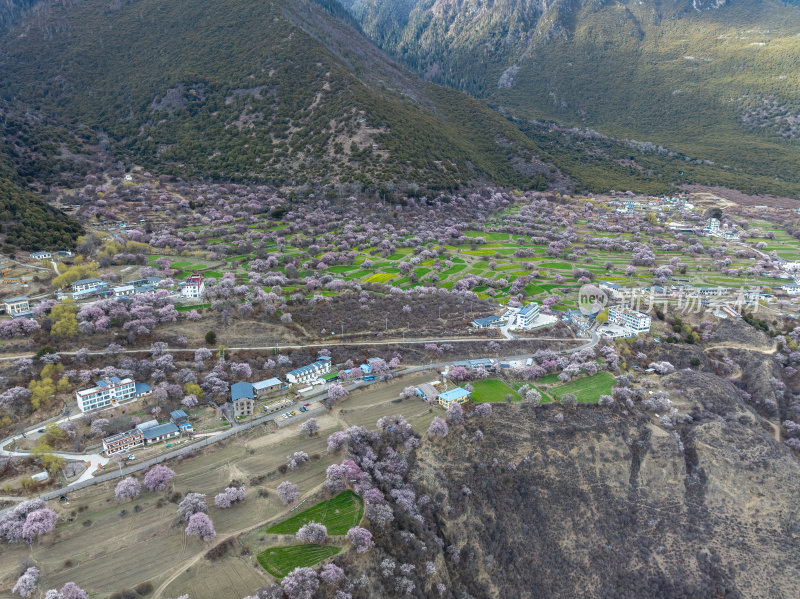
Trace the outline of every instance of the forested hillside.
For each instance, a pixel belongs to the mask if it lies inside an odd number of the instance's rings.
[[[151,170],[185,177],[206,176],[221,179],[266,180],[278,183],[347,183],[363,187],[404,182],[436,188],[451,187],[478,180],[525,187],[544,187],[552,169],[536,159],[536,146],[508,121],[464,94],[425,83],[384,55],[353,26],[351,17],[334,1],[274,0],[258,3],[243,0],[111,3],[89,0],[82,3],[50,6],[45,16],[23,20],[0,40],[0,94],[15,107],[25,103],[42,115],[107,138],[115,157]]]
[[[795,67],[800,61],[800,6],[776,1],[732,0],[728,2],[663,2],[656,0],[598,3],[581,0],[560,0],[548,4],[533,0],[404,0],[341,0],[373,40],[428,79],[467,92],[523,121],[540,136],[542,127],[528,121],[554,121],[564,126],[588,129],[621,140],[636,140],[662,147],[656,168],[669,182],[715,182],[756,192],[770,191],[788,195],[800,194],[800,178],[795,167],[800,160],[800,91]],[[668,164],[673,152],[701,169],[674,169]],[[645,174],[650,166],[639,164],[637,152],[628,158],[637,160],[632,169]]]

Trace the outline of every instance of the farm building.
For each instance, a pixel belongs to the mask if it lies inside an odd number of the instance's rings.
[[[425,400],[432,403],[436,401],[439,396],[439,392],[434,384],[435,383],[423,383],[418,386],[418,390]]]
[[[181,433],[185,432],[189,433],[193,432],[193,427],[189,420],[187,415],[185,411],[181,409],[175,410],[170,413],[170,421],[178,427]]]
[[[453,402],[461,404],[468,402],[471,398],[471,392],[461,387],[455,387],[457,388],[439,394],[438,399],[438,403],[444,407],[448,407]]]
[[[52,258],[52,253],[48,251],[37,251],[29,254],[30,258],[39,261]]]
[[[282,382],[277,376],[269,379],[263,380],[252,384],[252,386],[255,396],[259,398],[281,390],[284,387]]]

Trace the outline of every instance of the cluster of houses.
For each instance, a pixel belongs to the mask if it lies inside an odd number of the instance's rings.
[[[110,286],[108,282],[95,278],[82,279],[72,283],[70,287],[72,298],[76,300],[94,298],[92,297],[109,298],[126,297],[154,291],[162,280],[158,277],[148,277],[141,279],[135,280],[119,286]],[[194,286],[189,284],[188,289],[195,290]],[[202,286],[202,276],[196,275],[200,280]],[[183,294],[188,297],[198,297],[188,294]],[[182,294],[184,288],[180,287]]]
[[[98,297],[103,298],[115,298],[132,296],[138,294],[155,291],[162,279],[158,277],[147,277],[142,279],[135,280],[119,286],[112,286],[107,282],[97,278],[89,278],[76,281],[70,285],[71,297],[76,300]],[[203,297],[205,292],[205,286],[204,277],[200,274],[194,274],[178,284],[178,293],[183,297],[189,299],[199,299]],[[63,291],[58,294],[63,297]]]
[[[704,233],[709,236],[721,238],[727,240],[740,240],[740,231],[734,227],[729,227],[729,225],[722,225],[719,219],[713,217],[708,219],[706,226],[704,229]]]
[[[536,302],[532,302],[520,307],[509,307],[502,316],[490,316],[476,319],[471,323],[473,327],[481,329],[497,328],[506,326],[512,329],[521,329],[525,330],[534,328],[539,324],[538,321],[540,314],[540,305]]]
[[[170,421],[161,424],[155,419],[140,424],[130,430],[107,437],[103,439],[103,451],[108,456],[120,453],[125,453],[137,447],[150,445],[184,435],[190,435],[194,432],[185,410],[175,410],[170,413]]]
[[[658,212],[664,212],[668,213],[677,210],[686,210],[690,211],[694,209],[694,205],[688,202],[685,195],[679,196],[650,196],[643,200],[628,198],[608,201],[610,207],[615,207],[617,213],[633,213],[637,211]]]

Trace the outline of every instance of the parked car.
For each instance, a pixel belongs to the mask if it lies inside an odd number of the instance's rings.
[[[304,406],[299,409],[301,410],[299,411],[304,412],[308,411],[308,408]]]
[[[127,459],[129,460],[133,460],[135,459],[135,455],[134,454],[130,454]]]

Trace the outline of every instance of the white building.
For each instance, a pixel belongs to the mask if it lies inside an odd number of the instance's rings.
[[[719,232],[720,228],[720,220],[712,217],[708,219],[705,229],[706,233],[715,233]]]
[[[781,285],[781,290],[790,295],[800,295],[800,285],[796,284]]]
[[[136,386],[133,380],[128,378],[120,380],[118,377],[112,377],[96,382],[96,386],[91,388],[76,391],[76,399],[80,410],[84,412],[109,406],[116,405],[119,403],[132,400],[136,398]]]
[[[118,297],[131,296],[136,294],[136,288],[132,285],[126,285],[113,288],[113,293],[114,297]]]
[[[89,278],[74,282],[71,286],[73,292],[83,292],[97,289],[106,285],[104,282],[99,279],[95,278]]]
[[[52,258],[52,253],[47,251],[38,251],[30,254],[31,259],[39,260],[39,261]]]
[[[323,357],[311,364],[292,370],[286,374],[287,381],[295,385],[310,382],[331,371],[331,359],[328,357]]]
[[[620,306],[610,306],[608,314],[608,321],[638,332],[649,331],[651,324],[651,317],[647,314]]]
[[[181,294],[185,297],[190,298],[201,298],[204,294],[204,288],[203,276],[199,274],[194,274],[186,279],[184,282],[180,283]]]
[[[534,302],[531,302],[519,310],[516,316],[516,327],[526,329],[531,327],[539,316],[540,309],[538,303]]]

